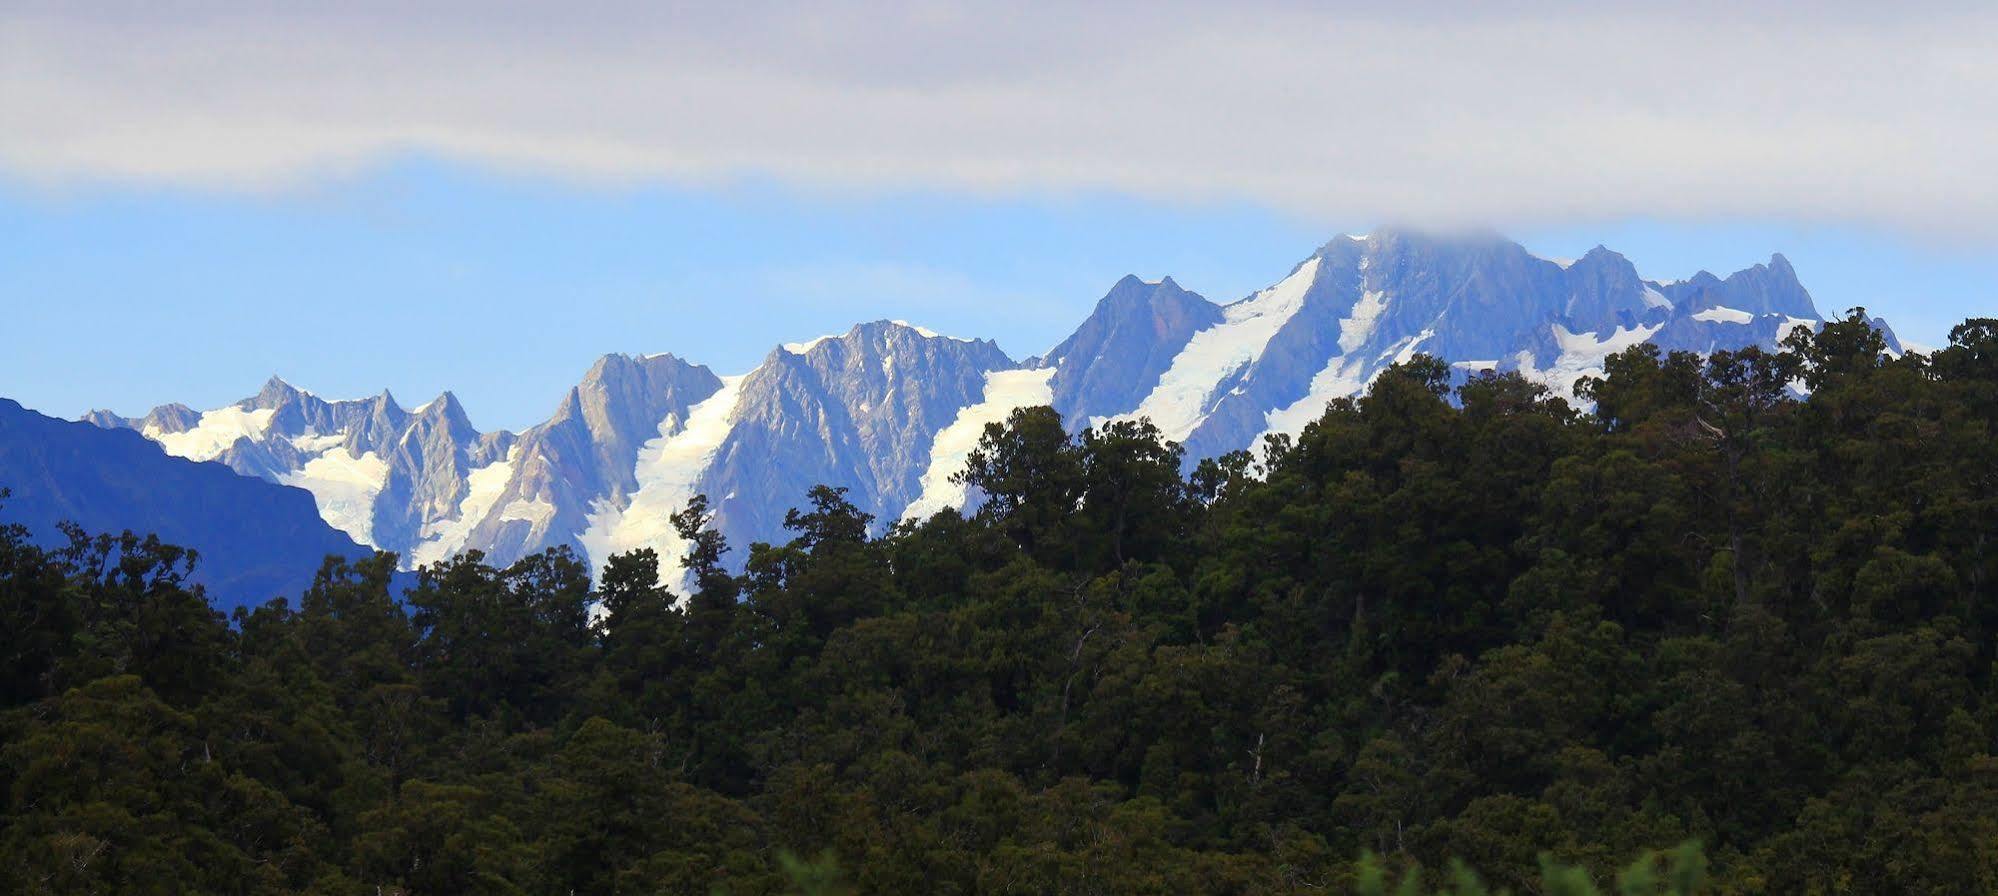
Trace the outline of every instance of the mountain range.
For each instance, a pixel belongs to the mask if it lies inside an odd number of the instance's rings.
[[[991,341],[949,337],[900,321],[874,321],[840,334],[777,346],[752,371],[723,374],[674,355],[605,355],[558,403],[547,421],[522,432],[479,432],[451,393],[406,410],[388,392],[366,399],[329,401],[274,377],[254,397],[204,412],[174,403],[135,418],[94,410],[83,419],[102,428],[135,430],[175,455],[310,492],[324,521],[364,545],[397,552],[412,567],[476,548],[500,564],[556,544],[570,546],[599,566],[615,552],[649,546],[672,558],[683,548],[667,519],[697,493],[711,497],[717,527],[735,544],[781,539],[784,514],[816,483],[839,485],[879,526],[963,506],[967,495],[950,481],[983,428],[1021,406],[1051,404],[1075,429],[1116,419],[1149,418],[1193,459],[1256,446],[1266,434],[1298,432],[1334,398],[1356,395],[1385,367],[1423,352],[1447,360],[1459,374],[1515,370],[1566,397],[1611,354],[1641,342],[1700,353],[1776,343],[1794,327],[1815,327],[1824,319],[1782,255],[1723,278],[1704,272],[1682,281],[1645,281],[1626,258],[1601,246],[1570,262],[1544,259],[1497,235],[1452,236],[1385,230],[1331,239],[1266,289],[1220,305],[1168,279],[1117,281],[1073,334],[1043,356],[1016,361]]]
[[[0,398],[0,486],[11,493],[0,499],[0,523],[25,525],[36,542],[59,546],[67,543],[57,524],[73,521],[88,534],[130,532],[156,535],[167,543],[196,549],[200,556],[191,576],[223,608],[251,606],[281,595],[295,598],[309,585],[325,556],[366,557],[370,552],[320,518],[314,494],[241,476],[222,466],[174,457],[135,432],[106,430],[33,412],[10,400]]]

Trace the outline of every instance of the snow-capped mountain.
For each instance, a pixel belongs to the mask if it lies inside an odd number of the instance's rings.
[[[360,542],[400,553],[414,566],[476,547],[502,563],[552,545],[571,545],[597,565],[619,551],[652,546],[671,559],[682,551],[667,519],[697,493],[711,497],[720,529],[737,545],[783,538],[782,519],[813,484],[841,485],[881,525],[964,505],[965,493],[950,481],[986,425],[1025,405],[1052,404],[1074,427],[1145,416],[1197,458],[1256,445],[1266,433],[1296,433],[1334,398],[1356,395],[1388,365],[1427,352],[1465,372],[1516,370],[1566,396],[1610,354],[1640,342],[1700,352],[1777,343],[1792,327],[1817,325],[1822,318],[1783,256],[1723,278],[1704,272],[1678,282],[1646,281],[1624,257],[1601,247],[1570,263],[1542,259],[1497,236],[1441,236],[1388,230],[1331,240],[1269,287],[1227,305],[1215,304],[1172,281],[1119,280],[1072,335],[1042,357],[1015,362],[991,342],[946,337],[902,322],[877,321],[840,334],[776,347],[754,370],[726,376],[670,355],[605,355],[564,398],[548,421],[519,434],[477,432],[451,394],[408,412],[389,396],[329,403],[274,378],[256,397],[206,413],[171,404],[134,420],[98,410],[85,418],[101,426],[134,428],[176,454],[312,491],[324,519]]]
[[[708,369],[669,355],[634,357],[613,354],[601,358],[569,392],[548,421],[524,432],[503,458],[477,471],[461,490],[457,514],[412,556],[413,563],[430,563],[469,548],[479,548],[504,563],[557,543],[581,547],[579,540],[599,504],[617,505],[635,493],[639,484],[638,460],[645,445],[686,430],[701,406],[723,389],[723,380]]]
[[[849,487],[849,500],[881,521],[890,521],[921,494],[930,452],[940,430],[951,424],[962,409],[981,401],[989,373],[1017,366],[992,342],[949,338],[903,323],[882,321],[857,326],[844,335],[780,346],[750,373],[723,379],[720,388],[682,418],[668,417],[635,457],[636,488],[628,493],[608,493],[593,502],[588,526],[577,537],[594,562],[636,547],[655,546],[666,556],[678,556],[681,547],[667,519],[697,493],[711,496],[718,528],[736,544],[779,537],[786,510],[801,503],[807,490],[820,483]]]
[[[464,484],[473,472],[504,456],[516,438],[510,433],[479,434],[454,396],[448,393],[413,411],[403,409],[387,391],[369,399],[327,401],[273,377],[255,397],[202,413],[177,404],[158,407],[141,419],[122,418],[97,410],[83,418],[100,426],[132,428],[159,443],[169,454],[193,460],[220,462],[243,474],[311,491],[323,518],[361,544],[410,554],[458,511]]]
[[[0,487],[12,492],[0,502],[0,525],[22,523],[36,542],[57,547],[68,543],[58,524],[74,521],[88,533],[144,532],[199,553],[190,580],[203,585],[220,610],[257,606],[276,596],[296,596],[311,584],[323,558],[332,554],[358,559],[370,553],[323,521],[312,495],[236,474],[222,466],[168,456],[160,445],[134,433],[45,416],[0,397]]]
[[[1644,281],[1626,258],[1601,247],[1568,264],[1542,259],[1497,236],[1446,237],[1385,231],[1333,239],[1272,286],[1226,306],[1213,306],[1171,284],[1119,283],[1074,337],[1050,355],[1059,382],[1101,382],[1104,386],[1061,392],[1068,420],[1148,417],[1196,458],[1252,446],[1266,433],[1297,433],[1333,399],[1358,394],[1385,367],[1421,352],[1445,359],[1463,371],[1516,370],[1569,398],[1578,378],[1600,371],[1604,357],[1640,342],[1702,352],[1756,344],[1773,347],[1792,327],[1822,320],[1789,264],[1780,256],[1723,280],[1705,272],[1677,284]],[[1102,334],[1124,334],[1113,346]],[[1099,366],[1117,373],[1098,377]]]

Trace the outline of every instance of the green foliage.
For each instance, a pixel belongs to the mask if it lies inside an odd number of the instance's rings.
[[[1338,401],[1298,436],[1194,465],[1142,420],[1071,433],[1049,408],[1023,409],[987,431],[961,478],[986,499],[976,512],[883,527],[832,487],[814,488],[786,518],[787,541],[730,552],[701,497],[674,518],[687,555],[622,554],[594,578],[562,548],[496,570],[475,553],[425,568],[406,595],[390,593],[395,557],[326,564],[306,593],[222,620],[188,579],[194,556],[151,538],[70,533],[54,548],[0,526],[0,892],[429,893],[1057,893],[1674,894],[1998,892],[1998,321],[1967,321],[1934,356],[1893,356],[1858,312],[1772,352],[1663,355],[1644,345],[1610,358],[1583,414],[1516,375],[1479,375],[1452,388],[1449,367],[1423,357],[1385,373],[1363,399]]]

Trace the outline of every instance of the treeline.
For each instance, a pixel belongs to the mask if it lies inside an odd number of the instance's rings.
[[[836,489],[818,488],[787,520],[789,543],[749,546],[738,574],[701,500],[676,517],[688,556],[620,555],[597,578],[565,549],[496,570],[474,554],[424,569],[407,594],[391,594],[392,556],[325,566],[310,591],[224,620],[188,582],[189,554],[146,538],[73,535],[65,548],[36,548],[19,529],[0,530],[0,884],[7,893],[777,893],[1249,893],[1382,891],[1418,865],[1441,887],[1461,859],[1493,889],[1540,892],[1543,860],[1571,887],[1617,888],[1613,872],[1649,850],[1704,843],[1708,893],[1998,893],[1998,320],[1968,321],[1934,354],[1892,357],[1858,312],[1774,353],[1661,354],[1643,345],[1612,358],[1582,414],[1516,375],[1480,375],[1453,389],[1449,367],[1426,357],[1391,369],[1358,401],[1339,400],[1298,437],[1183,469],[1180,451],[1141,422],[1070,434],[1048,408],[1026,409],[990,429],[963,474],[983,508],[879,530]],[[1683,850],[1649,861],[1657,893],[1699,870]]]

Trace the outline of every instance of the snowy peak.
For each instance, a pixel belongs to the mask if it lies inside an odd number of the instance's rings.
[[[173,455],[193,460],[221,462],[241,474],[308,490],[325,521],[363,545],[401,551],[428,514],[445,502],[433,493],[449,489],[471,454],[491,451],[495,441],[478,434],[452,397],[415,416],[402,409],[387,390],[370,399],[328,402],[273,375],[254,396],[221,408],[199,413],[177,403],[156,408],[133,426]],[[85,418],[102,427],[134,422],[100,411]]]
[[[669,558],[683,548],[666,520],[696,494],[708,494],[715,510],[714,523],[734,545],[781,538],[783,516],[815,484],[834,484],[850,489],[848,498],[884,526],[920,495],[935,439],[967,407],[986,400],[988,376],[1018,367],[991,341],[951,338],[904,322],[883,320],[857,325],[844,334],[778,346],[755,371],[722,379],[720,389],[680,417],[668,416],[630,464],[632,488],[594,500],[575,539],[596,565],[618,551],[651,546]]]
[[[1382,368],[1421,352],[1447,357],[1485,358],[1530,340],[1534,323],[1559,316],[1567,304],[1566,273],[1559,265],[1531,255],[1519,246],[1487,233],[1442,234],[1380,229],[1364,239],[1341,238],[1329,242],[1282,282],[1228,309],[1231,316],[1280,296],[1297,295],[1296,305],[1265,340],[1258,332],[1232,349],[1236,357],[1218,366],[1199,352],[1216,337],[1213,331],[1199,334],[1161,383],[1174,382],[1181,395],[1165,404],[1178,410],[1169,433],[1181,432],[1191,458],[1252,446],[1264,431],[1292,431],[1319,414],[1328,400],[1358,393]],[[1163,396],[1156,393],[1129,415],[1148,416]]]
[[[779,360],[778,354],[809,355],[820,347],[829,344],[854,344],[858,342],[869,342],[880,344],[885,340],[896,339],[937,340],[970,344],[983,343],[996,349],[996,344],[988,340],[976,340],[944,335],[930,329],[904,321],[884,319],[856,325],[845,334],[821,336],[800,342],[781,344],[766,362]]]
[[[1106,299],[1074,337],[1053,353],[1056,408],[1092,419],[1149,417],[1169,437],[1185,442],[1190,459],[1252,446],[1266,433],[1295,432],[1320,414],[1329,400],[1358,395],[1386,367],[1424,352],[1451,361],[1462,372],[1518,370],[1568,397],[1576,380],[1599,370],[1603,357],[1638,342],[1703,352],[1754,344],[1772,346],[1796,326],[1814,325],[1819,316],[1788,262],[1780,257],[1722,279],[1704,273],[1684,283],[1665,285],[1644,281],[1628,258],[1600,245],[1573,262],[1559,263],[1534,256],[1518,244],[1487,232],[1442,234],[1382,228],[1364,237],[1341,236],[1322,245],[1284,279],[1161,341],[1130,340],[1125,357],[1170,345],[1171,355],[1156,372],[1075,348],[1099,346]],[[1065,384],[1092,381],[1139,382],[1142,395],[1100,388],[1073,399]],[[1112,290],[1124,305],[1136,305],[1128,279]]]
[[[695,409],[724,389],[724,381],[712,371],[669,354],[637,356],[610,354],[599,358],[568,393],[547,422],[525,432],[503,452],[491,451],[467,477],[457,511],[424,545],[420,560],[440,559],[468,546],[485,550],[498,562],[508,562],[552,544],[565,544],[587,552],[584,536],[595,516],[623,511],[640,485],[639,469],[646,447],[683,433]]]
[[[965,407],[983,400],[988,372],[1019,367],[991,341],[956,339],[893,320],[860,324],[841,336],[819,340],[802,354],[781,348],[744,379],[730,432],[703,478],[716,503],[725,533],[778,533],[783,513],[814,484],[835,483],[854,489],[849,499],[882,521],[892,520],[919,492],[932,440]]]
[[[83,422],[65,422],[24,409],[17,403],[0,397],[0,481],[15,489],[4,508],[6,521],[26,524],[39,533],[54,533],[58,522],[74,522],[93,532],[137,531],[155,534],[170,543],[200,551],[203,561],[192,569],[191,580],[204,586],[219,608],[254,607],[279,594],[296,595],[311,582],[320,562],[330,553],[355,558],[365,555],[354,542],[325,525],[313,500],[303,493],[242,477],[214,463],[193,463],[166,455],[159,444],[127,431],[134,421],[106,413],[93,413]]]
[[[880,356],[899,352],[926,351],[954,346],[973,346],[971,350],[1002,354],[992,340],[980,340],[949,336],[905,321],[884,319],[855,325],[842,335],[819,337],[799,343],[788,343],[773,350],[767,361],[781,361],[785,355],[811,357],[847,356],[857,353]]]

